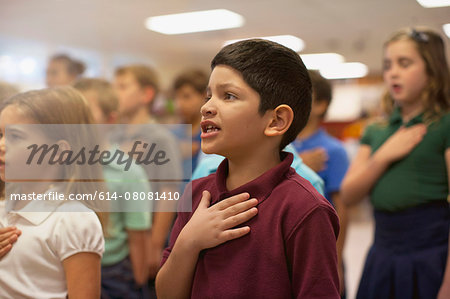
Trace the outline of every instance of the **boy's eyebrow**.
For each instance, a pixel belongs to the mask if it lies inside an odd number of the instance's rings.
[[[239,92],[241,89],[238,85],[234,84],[231,82],[224,82],[226,83],[221,83],[217,85],[217,88],[222,89],[233,88],[238,90]]]
[[[240,91],[241,89],[241,88],[234,84],[229,82],[225,82],[227,83],[223,83],[217,84],[217,89],[223,89],[232,88],[236,89]],[[211,87],[209,86],[207,86],[206,91],[207,93],[211,93]]]

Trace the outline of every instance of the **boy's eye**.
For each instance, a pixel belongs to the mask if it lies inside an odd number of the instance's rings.
[[[205,100],[205,102],[207,102],[211,99],[211,95],[206,95]]]
[[[384,61],[383,64],[383,70],[385,71],[389,69],[390,69],[391,66],[391,62],[389,61]]]
[[[236,96],[230,93],[225,93],[225,99],[228,100],[236,100],[237,98]]]

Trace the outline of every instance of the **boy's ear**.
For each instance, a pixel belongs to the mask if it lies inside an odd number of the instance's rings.
[[[270,120],[264,131],[265,136],[279,136],[284,134],[290,127],[292,123],[294,115],[292,108],[285,104],[283,104],[278,106],[271,112],[271,116]]]
[[[155,89],[153,87],[147,86],[142,88],[144,94],[143,101],[144,104],[148,104],[154,100],[155,94]]]

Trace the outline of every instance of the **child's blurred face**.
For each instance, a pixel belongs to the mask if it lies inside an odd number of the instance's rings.
[[[311,111],[309,117],[308,122],[320,120],[324,117],[324,114],[329,105],[329,103],[325,100],[317,100],[313,91],[312,100]]]
[[[224,65],[220,65],[215,67],[211,74],[207,90],[207,102],[201,107],[202,119],[201,125],[202,129],[202,150],[208,154],[214,153],[222,155],[226,157],[237,156],[244,156],[249,154],[251,150],[258,146],[264,137],[264,131],[271,118],[270,110],[263,115],[259,113],[260,98],[259,94],[246,83],[239,72],[232,68]]]
[[[46,72],[46,83],[48,87],[53,87],[58,86],[69,85],[73,82],[75,78],[71,75],[68,73],[66,64],[62,61],[56,60],[54,60],[49,62]]]
[[[126,72],[126,73],[116,76],[114,83],[114,88],[117,94],[119,102],[119,109],[118,111],[120,116],[132,116],[145,104],[146,100],[146,96],[145,89],[141,87],[136,79],[132,73]]]
[[[428,79],[425,62],[420,55],[413,41],[407,40],[400,40],[389,43],[386,47],[384,54],[384,73],[383,73],[385,84],[386,84],[390,94],[397,104],[401,105],[408,104],[414,104],[419,102],[422,91],[426,87]]]
[[[200,116],[200,109],[204,103],[205,97],[204,93],[200,93],[194,88],[190,85],[186,84],[176,90],[175,95],[175,103],[177,112],[184,122],[191,124],[197,123]]]
[[[22,126],[12,127],[12,126],[8,128],[8,136],[5,136],[6,125],[23,124],[33,124],[37,123],[33,119],[26,117],[22,114],[17,106],[11,105],[2,110],[0,117],[0,176],[2,181],[5,181],[5,165],[24,165],[29,153],[26,147],[32,144],[43,144],[43,135],[39,134],[35,131],[31,132]],[[8,147],[7,162],[6,157],[5,137],[8,139],[7,143]],[[8,171],[19,170],[20,167],[11,167]],[[10,174],[14,177],[20,177],[20,174],[12,173]],[[28,172],[33,170],[31,168],[27,170],[27,174],[32,175]]]

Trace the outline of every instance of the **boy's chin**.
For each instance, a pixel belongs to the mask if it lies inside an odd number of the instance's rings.
[[[217,152],[211,149],[206,148],[205,150],[202,146],[202,152],[206,154],[218,154]]]
[[[222,155],[221,153],[212,147],[208,146],[204,146],[204,145],[202,142],[201,148],[202,152],[206,154],[213,154]]]

